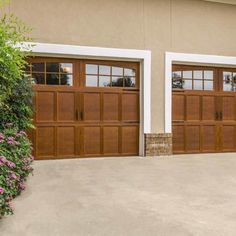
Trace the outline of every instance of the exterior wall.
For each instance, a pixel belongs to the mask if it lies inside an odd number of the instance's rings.
[[[27,22],[33,28],[32,37],[38,42],[69,44],[84,46],[108,47],[152,50],[152,133],[164,133],[164,128],[164,60],[166,51],[190,53],[209,54],[231,56],[236,56],[236,49],[234,40],[236,36],[236,6],[197,0],[88,0],[68,0],[64,1],[52,0],[12,0],[7,11],[12,12]]]

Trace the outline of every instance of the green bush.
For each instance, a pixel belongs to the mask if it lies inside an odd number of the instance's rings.
[[[23,46],[22,42],[30,40],[25,36],[30,30],[17,18],[11,15],[9,17],[5,16],[0,20],[0,217],[9,214],[13,213],[11,205],[11,200],[18,195],[25,187],[25,182],[27,177],[33,170],[31,166],[33,159],[31,155],[32,150],[30,141],[24,131],[32,127],[32,84],[31,79],[24,74],[24,69],[26,65],[26,57],[30,54],[25,52],[27,52],[31,49]]]
[[[26,58],[28,55],[29,47],[25,47],[22,42],[30,40],[25,36],[30,30],[17,18],[10,14],[10,18],[5,15],[0,21],[0,92],[0,114],[1,120],[0,129],[3,128],[5,123],[13,122],[17,124],[20,129],[25,129],[31,126],[32,104],[31,105],[32,97],[32,93],[31,82],[29,78],[24,74],[24,70],[27,63]]]

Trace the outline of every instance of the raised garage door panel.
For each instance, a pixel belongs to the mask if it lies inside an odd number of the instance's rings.
[[[103,96],[103,120],[106,121],[119,121],[119,94],[117,93],[104,93]]]
[[[215,96],[207,95],[206,96],[202,96],[202,120],[209,121],[213,121],[215,120],[216,106],[216,98]]]
[[[51,91],[49,92],[37,92],[36,95],[36,118],[38,122],[53,122],[55,119],[55,92],[51,92]]]
[[[217,150],[217,127],[214,125],[203,125],[202,128],[202,148],[203,152],[213,152]]]
[[[189,152],[199,152],[200,150],[200,127],[196,125],[197,126],[192,125],[188,125],[190,126],[186,126],[186,151]]]
[[[186,119],[190,121],[196,120],[200,120],[200,96],[194,95],[190,95],[186,96]]]
[[[222,109],[223,107],[222,112],[223,120],[229,120],[234,121],[235,119],[235,96],[223,96],[222,99]]]
[[[101,153],[101,128],[99,127],[84,127],[83,130],[83,154],[86,155],[100,155]]]
[[[182,94],[173,94],[172,98],[173,103],[172,108],[173,120],[184,120],[185,118],[185,96]]]
[[[124,126],[126,127],[122,127],[122,152],[123,154],[132,155],[137,155],[138,151],[138,126]]]
[[[235,126],[233,125],[222,125],[221,129],[222,135],[222,147],[223,151],[231,151],[235,149]]]
[[[60,125],[57,129],[57,152],[58,156],[73,156],[71,157],[75,156],[75,127],[60,127]]]
[[[59,92],[57,96],[58,96],[58,121],[63,122],[74,121],[75,117],[75,93],[73,92]]]
[[[103,150],[105,154],[116,155],[120,154],[119,153],[119,127],[104,127],[103,130]]]
[[[84,93],[83,96],[83,120],[86,121],[100,121],[101,117],[101,108],[100,93]]]
[[[39,157],[52,157],[52,159],[55,155],[55,128],[53,127],[48,127],[42,126],[44,127],[37,127],[36,132],[37,153],[35,154]]]
[[[139,105],[138,107],[139,102],[139,98],[138,94],[134,93],[135,94],[123,94],[122,97],[122,120],[125,121],[138,121],[139,119]]]
[[[184,152],[185,150],[185,129],[184,125],[173,125],[172,129],[173,135],[173,151],[177,153],[178,152]]]

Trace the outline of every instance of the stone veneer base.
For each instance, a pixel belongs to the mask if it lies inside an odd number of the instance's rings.
[[[145,134],[145,156],[157,156],[168,155],[172,155],[172,134],[168,133],[157,133],[153,134]]]

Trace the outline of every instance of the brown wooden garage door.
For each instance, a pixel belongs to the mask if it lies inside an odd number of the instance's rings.
[[[35,109],[34,122],[36,130],[32,131],[32,138],[34,145],[36,159],[73,158],[79,157],[102,156],[121,156],[138,155],[139,149],[139,63],[80,60],[61,59],[49,58],[31,58],[28,71],[32,76],[36,84],[34,87],[35,93],[34,105]]]
[[[236,151],[236,69],[228,68],[222,68],[174,65],[173,67],[172,82],[172,121],[173,143],[173,153],[190,153],[213,152],[232,152]]]

